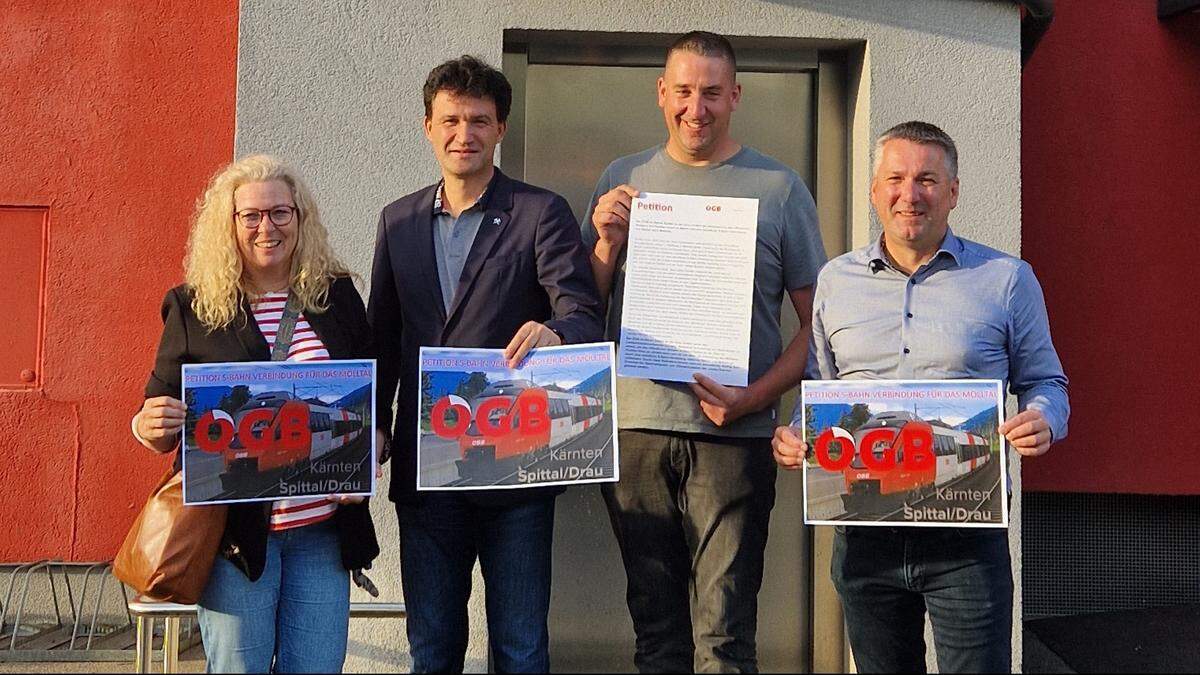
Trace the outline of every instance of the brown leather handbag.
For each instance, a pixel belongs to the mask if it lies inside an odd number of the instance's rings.
[[[182,472],[171,471],[153,492],[129,531],[113,562],[113,574],[137,592],[152,599],[193,605],[199,600],[208,580],[224,531],[227,512],[227,505],[183,505]]]

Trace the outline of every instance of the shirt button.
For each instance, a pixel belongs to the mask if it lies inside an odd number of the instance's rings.
[[[910,278],[910,285],[915,285],[916,283],[916,279],[912,278]]]
[[[913,315],[911,312],[906,314],[906,317],[911,319],[912,317],[913,319]]]
[[[905,347],[902,352],[906,354],[910,353],[910,352],[909,348]]]

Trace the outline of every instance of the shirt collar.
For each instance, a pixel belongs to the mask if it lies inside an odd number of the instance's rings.
[[[961,264],[960,256],[965,248],[962,242],[948,226],[946,234],[938,250],[930,261],[925,267],[929,266],[938,259],[944,256],[950,258],[956,266]],[[892,267],[883,249],[883,233],[867,248],[867,265],[873,271],[880,269],[880,265]]]
[[[490,196],[500,174],[499,170],[495,170],[492,178],[479,196],[473,204],[463,210],[463,212],[478,208],[481,210],[486,210]],[[449,213],[444,207],[443,192],[444,191],[444,178],[439,180],[435,194],[432,209],[432,215],[436,216],[443,215],[449,215]]]
[[[952,259],[956,265],[961,265],[961,256],[965,248],[963,243],[953,232],[948,226],[946,235],[940,247],[937,255],[946,254]]]
[[[881,233],[872,243],[868,248],[866,252],[866,261],[869,267],[874,271],[879,268],[879,264],[891,266],[883,250],[883,234]]]

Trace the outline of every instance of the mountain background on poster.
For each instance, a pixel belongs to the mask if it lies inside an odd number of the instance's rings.
[[[605,368],[574,386],[570,391],[591,396],[600,399],[605,399],[611,394],[611,385],[610,368]]]
[[[997,425],[997,414],[994,408],[989,407],[956,426],[955,428],[982,436],[986,437],[992,435],[996,429]]]

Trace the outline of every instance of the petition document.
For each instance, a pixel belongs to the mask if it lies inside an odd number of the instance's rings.
[[[747,386],[758,206],[758,199],[645,193],[632,201],[626,261],[621,333],[617,373],[621,376],[691,383],[694,373],[703,373],[723,385]]]

